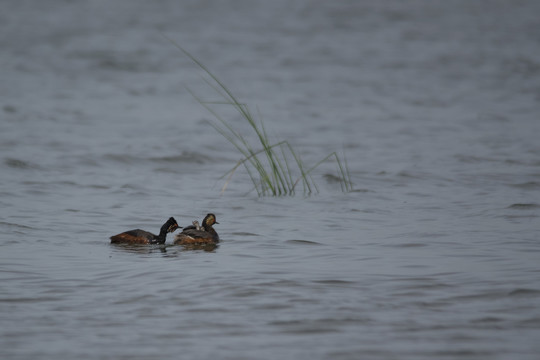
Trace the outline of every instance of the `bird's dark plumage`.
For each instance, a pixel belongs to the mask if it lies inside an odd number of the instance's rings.
[[[111,243],[120,244],[164,244],[165,242],[167,233],[173,232],[177,229],[180,228],[177,223],[175,219],[172,217],[168,219],[166,223],[162,225],[159,235],[156,235],[146,231],[139,229],[132,230],[121,233],[110,237]]]

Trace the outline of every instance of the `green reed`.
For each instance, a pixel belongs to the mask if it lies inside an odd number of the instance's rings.
[[[307,167],[288,141],[271,142],[261,117],[257,121],[250,108],[239,100],[224,83],[215,76],[208,68],[192,55],[173,41],[168,39],[194,63],[208,75],[210,79],[204,79],[222,99],[218,101],[205,101],[188,89],[192,96],[215,117],[216,121],[210,122],[211,126],[233,145],[244,156],[233,168],[224,174],[222,178],[227,178],[221,192],[226,189],[234,173],[240,166],[244,166],[253,184],[258,196],[273,196],[294,195],[299,184],[301,184],[303,193],[310,194],[320,192],[312,177],[311,173],[324,162],[334,160],[337,164],[338,177],[343,192],[348,192],[352,190],[352,184],[346,161],[342,161],[336,152],[331,153],[311,167]],[[230,125],[215,108],[217,104],[222,105],[232,106],[247,123],[258,140],[256,148],[241,134]]]

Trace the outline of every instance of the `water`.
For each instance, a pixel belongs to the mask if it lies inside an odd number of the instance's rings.
[[[540,352],[540,230],[539,61],[538,3],[533,1],[380,2],[348,1],[323,3],[306,1],[238,2],[191,1],[39,2],[12,1],[1,14],[0,213],[0,358],[5,359],[51,358],[60,359],[148,358],[233,359],[438,359],[537,359]],[[289,140],[309,164],[334,151],[345,152],[356,190],[344,195],[332,178],[336,165],[326,163],[315,175],[321,193],[310,197],[257,198],[245,173],[237,173],[222,196],[220,177],[240,159],[238,153],[205,122],[211,117],[186,91],[186,85],[205,98],[213,98],[197,70],[161,34],[169,36],[197,56],[241,98],[260,111],[273,138]],[[222,243],[213,251],[190,251],[174,246],[125,247],[109,245],[108,236],[137,227],[155,232],[170,215],[185,225],[211,211],[217,215]],[[230,119],[235,126],[242,127],[241,119]]]

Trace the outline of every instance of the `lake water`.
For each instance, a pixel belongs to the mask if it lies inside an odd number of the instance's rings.
[[[538,359],[540,355],[540,109],[540,2],[534,1],[198,1],[57,1],[7,1],[0,15],[1,72],[0,91],[0,358],[5,359],[470,359]],[[320,192],[309,196],[258,197],[246,172],[237,171],[223,194],[221,176],[240,160],[239,152],[207,123],[213,118],[190,94],[186,86],[206,100],[217,100],[201,73],[164,35],[194,54],[262,118],[272,139],[289,141],[309,165],[335,150],[346,156],[355,191],[344,194],[335,180],[336,163],[325,163],[312,174]],[[128,247],[110,245],[109,236],[137,227],[154,232],[172,215],[184,226],[210,212],[216,213],[221,243],[214,251],[191,250],[172,245]],[[249,139],[254,138],[240,117],[227,119]]]

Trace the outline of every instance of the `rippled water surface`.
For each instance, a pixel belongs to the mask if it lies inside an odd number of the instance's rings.
[[[385,1],[155,1],[58,1],[12,1],[0,15],[1,72],[0,91],[0,358],[5,359],[160,359],[173,358],[206,359],[538,359],[540,352],[540,77],[538,18],[540,3],[533,1]],[[289,140],[307,163],[313,164],[334,150],[346,155],[355,191],[343,194],[335,178],[336,164],[326,163],[313,174],[321,192],[308,196],[258,198],[247,175],[239,169],[221,196],[222,175],[239,161],[241,155],[206,122],[212,117],[192,98],[185,86],[209,101],[216,99],[199,70],[162,35],[172,38],[199,58],[263,119],[272,138]],[[192,250],[172,245],[134,247],[109,245],[109,236],[135,227],[155,232],[172,215],[184,226],[214,211],[222,243],[212,251]],[[226,118],[247,137],[251,136],[242,118]]]

